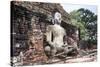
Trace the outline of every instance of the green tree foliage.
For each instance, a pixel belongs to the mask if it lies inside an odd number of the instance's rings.
[[[78,27],[79,29],[80,27],[80,38],[83,40],[87,40],[93,43],[97,43],[97,15],[94,14],[94,13],[87,9],[81,8],[82,9],[75,10],[70,13],[71,17],[72,24]]]

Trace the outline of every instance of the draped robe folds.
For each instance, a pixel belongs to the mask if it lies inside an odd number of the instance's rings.
[[[63,37],[66,35],[65,29],[59,25],[57,24],[54,24],[54,25],[49,25],[49,26],[47,26],[47,32],[46,32],[47,41],[53,47],[53,49],[51,49],[52,53],[55,54],[58,50],[61,50],[65,48],[62,47],[64,45],[65,45],[63,41]],[[53,38],[52,38],[52,34],[53,34]],[[53,40],[52,40],[53,39]]]

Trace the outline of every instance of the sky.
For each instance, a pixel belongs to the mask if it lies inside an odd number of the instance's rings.
[[[94,13],[97,14],[97,6],[93,5],[84,5],[72,4],[61,3],[61,7],[62,5],[63,7],[64,8],[66,12],[70,13],[71,11],[76,10],[82,8],[88,9]]]

